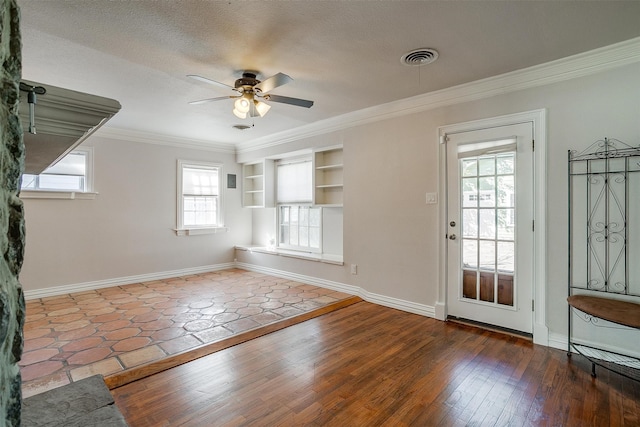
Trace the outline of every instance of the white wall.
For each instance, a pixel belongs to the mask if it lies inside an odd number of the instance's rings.
[[[240,177],[241,169],[236,163],[234,154],[178,148],[169,146],[114,140],[92,136],[84,144],[94,146],[94,190],[99,193],[95,200],[24,199],[27,241],[25,259],[20,279],[26,291],[165,272],[233,262],[235,244],[249,244],[251,240],[251,213],[240,207],[240,189],[224,189],[224,219],[229,232],[210,235],[176,236],[176,181],[177,159],[223,162],[224,183],[226,188],[226,173],[232,173]]]
[[[344,279],[343,283],[360,287],[367,292],[433,307],[437,300],[439,258],[438,251],[439,239],[444,237],[438,235],[438,205],[425,205],[425,193],[438,191],[438,152],[437,127],[446,125],[547,108],[548,150],[548,181],[547,196],[548,210],[547,263],[548,267],[547,320],[551,333],[566,335],[567,257],[567,177],[567,149],[582,150],[598,139],[606,137],[621,139],[631,145],[640,145],[640,64],[632,64],[610,71],[544,86],[386,120],[251,153],[244,153],[242,158],[248,159],[319,144],[329,145],[341,140],[344,145],[344,266],[314,265],[313,275],[330,280]],[[238,252],[239,260],[306,275],[299,261],[286,261],[270,255],[252,256]],[[349,265],[358,264],[358,275],[349,275]]]
[[[96,138],[90,140],[94,146],[96,190],[100,193],[96,200],[25,200],[27,228],[27,248],[21,280],[27,290],[230,262],[236,257],[240,262],[359,287],[367,293],[432,308],[437,300],[439,256],[438,205],[425,205],[425,193],[438,191],[438,151],[437,130],[439,126],[547,108],[548,150],[547,322],[552,333],[566,335],[566,244],[567,200],[566,158],[568,148],[581,150],[602,137],[616,138],[633,145],[640,145],[640,64],[635,63],[610,71],[562,82],[380,121],[239,155],[237,160],[243,162],[306,148],[344,144],[344,266],[238,251],[234,254],[233,246],[260,243],[273,223],[273,209],[242,209],[239,189],[225,191],[225,216],[230,233],[187,237],[175,237],[175,171],[177,158],[221,161],[225,163],[225,173],[241,173],[232,155]],[[350,275],[350,264],[358,264],[358,275]]]

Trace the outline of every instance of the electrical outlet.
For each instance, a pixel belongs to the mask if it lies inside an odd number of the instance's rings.
[[[357,265],[355,264],[351,264],[351,274],[353,275],[357,275]]]
[[[437,204],[438,202],[438,194],[436,193],[426,193],[426,204]]]

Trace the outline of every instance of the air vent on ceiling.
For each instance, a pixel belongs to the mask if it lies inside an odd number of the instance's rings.
[[[401,59],[402,64],[410,66],[420,66],[428,64],[433,62],[439,57],[438,53],[435,49],[425,48],[421,48],[409,52],[403,55]]]

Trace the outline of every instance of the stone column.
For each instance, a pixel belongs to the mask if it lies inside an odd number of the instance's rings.
[[[20,15],[16,0],[0,0],[0,255],[0,324],[0,427],[9,426],[20,426],[21,396],[21,378],[18,363],[22,355],[25,306],[22,290],[18,277],[22,265],[24,249],[24,223],[22,202],[18,197],[20,179],[24,164],[24,146],[22,136],[22,127],[18,116],[19,84],[21,73],[21,60]]]

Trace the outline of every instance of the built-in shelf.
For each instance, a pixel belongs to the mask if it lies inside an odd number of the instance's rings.
[[[271,207],[274,205],[273,190],[273,183],[274,169],[273,160],[266,159],[259,162],[243,165],[243,206],[251,208]]]
[[[343,204],[343,151],[342,147],[331,147],[333,148],[319,150],[314,152],[314,205],[326,207],[341,207]]]

